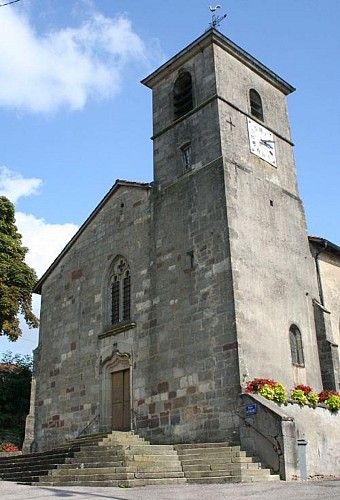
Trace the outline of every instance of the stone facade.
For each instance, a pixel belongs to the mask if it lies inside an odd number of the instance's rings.
[[[340,274],[340,248],[332,243],[322,238],[314,237],[309,237],[311,252],[314,259],[315,269],[318,284],[319,294],[318,300],[313,301],[315,323],[317,338],[317,342],[323,387],[328,390],[335,390],[339,391],[340,387],[339,347],[340,339],[340,296],[339,292]]]
[[[297,383],[306,383],[321,391],[325,380],[320,363],[315,305],[321,301],[314,258],[309,247],[303,206],[299,194],[285,96],[295,89],[217,31],[210,30],[143,81],[153,92],[154,181],[150,184],[118,181],[41,279],[35,289],[42,297],[40,340],[35,355],[35,394],[30,419],[34,428],[34,442],[25,445],[40,450],[86,431],[108,430],[116,426],[113,406],[122,404],[114,393],[115,377],[124,372],[130,388],[121,388],[131,407],[129,427],[156,443],[215,441],[240,442],[239,397],[245,381],[257,376],[274,378],[289,387]],[[275,167],[250,151],[248,124],[249,117],[273,135],[277,159]],[[112,276],[120,266],[128,271],[131,303],[117,306],[113,314]],[[299,366],[292,362],[289,331],[292,324],[301,332],[304,360]],[[262,99],[263,120],[257,120],[249,98],[251,88],[256,90]],[[337,289],[340,279],[332,277],[329,304],[339,311]],[[333,383],[338,383],[337,373],[328,356],[329,367],[333,366]],[[112,321],[112,315],[120,316],[119,321]]]
[[[241,443],[244,448],[258,456],[262,462],[268,464],[272,470],[286,480],[305,479],[309,477],[340,476],[340,456],[338,431],[340,422],[340,414],[328,410],[320,405],[315,408],[304,406],[291,402],[282,407],[255,394],[243,394],[242,399],[243,407],[240,408]],[[253,415],[247,416],[245,410],[248,404],[257,406],[257,412]],[[306,466],[304,471],[304,462]]]

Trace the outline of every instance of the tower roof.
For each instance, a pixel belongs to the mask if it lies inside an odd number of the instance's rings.
[[[296,89],[264,65],[225,36],[216,30],[212,28],[198,38],[159,68],[140,82],[150,88],[153,88],[166,74],[178,69],[188,60],[211,44],[216,44],[222,48],[231,55],[253,70],[263,78],[287,95],[293,92]]]

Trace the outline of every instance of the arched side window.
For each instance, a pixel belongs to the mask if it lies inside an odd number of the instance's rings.
[[[250,105],[251,112],[252,116],[253,116],[262,121],[264,120],[263,109],[261,96],[259,94],[255,89],[251,89],[249,93]]]
[[[110,282],[111,294],[111,324],[113,325],[123,321],[127,321],[130,320],[131,311],[131,281],[129,265],[123,257],[119,257],[114,264],[113,271]]]
[[[291,352],[292,363],[297,366],[304,367],[304,358],[302,340],[301,332],[297,326],[293,324],[289,330],[289,336]]]
[[[188,112],[193,109],[193,101],[192,82],[192,78],[189,72],[182,72],[178,77],[174,85],[173,94],[174,113],[175,119],[180,117]]]

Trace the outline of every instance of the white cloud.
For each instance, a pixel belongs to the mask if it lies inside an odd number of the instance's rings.
[[[26,256],[27,263],[36,270],[38,277],[42,275],[75,233],[78,230],[78,226],[72,223],[58,224],[51,224],[30,214],[26,214],[21,212],[16,212],[15,216],[18,229],[22,236],[23,245],[28,247],[29,251]],[[12,203],[16,203],[20,197],[38,193],[37,192],[42,183],[41,179],[33,178],[25,178],[20,174],[11,170],[6,167],[0,167],[0,196],[4,195],[9,198]]]
[[[23,245],[29,249],[25,259],[28,264],[36,270],[38,277],[41,277],[78,229],[76,225],[71,223],[61,224],[51,224],[30,214],[26,214],[21,212],[16,212],[16,224],[22,236]],[[41,183],[41,179],[26,179],[19,174],[15,173],[3,166],[0,170],[0,195],[6,195],[13,203],[20,197],[35,193]],[[11,342],[5,337],[0,337],[0,353],[9,350],[22,354],[30,354],[32,349],[36,346],[38,341],[37,330],[29,330],[25,323],[21,318],[21,327],[23,331],[23,336],[15,343]],[[40,296],[33,294],[33,311],[39,318],[40,310]]]
[[[139,61],[146,59],[144,43],[132,29],[130,21],[123,16],[109,18],[95,12],[90,13],[87,19],[80,27],[51,31],[42,35],[38,34],[30,23],[27,14],[14,9],[9,8],[1,10],[0,23],[0,105],[33,112],[49,112],[57,110],[61,106],[66,106],[73,110],[82,108],[90,97],[108,97],[119,90],[123,67],[132,60]]]
[[[4,166],[0,167],[0,195],[5,196],[13,202],[11,203],[16,203],[20,197],[27,196],[34,194],[37,194],[42,183],[41,179],[35,178],[25,178],[20,174],[11,170]]]
[[[23,245],[29,248],[28,252],[25,259],[28,264],[35,269],[39,277],[44,273],[78,229],[76,225],[71,223],[59,224],[51,224],[42,219],[37,218],[33,215],[17,212],[16,215],[16,224],[22,236]]]

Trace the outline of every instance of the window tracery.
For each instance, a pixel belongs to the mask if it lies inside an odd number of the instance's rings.
[[[129,266],[127,262],[123,257],[119,257],[114,265],[110,284],[111,292],[111,324],[113,325],[123,321],[129,321],[131,314],[131,279]]]

